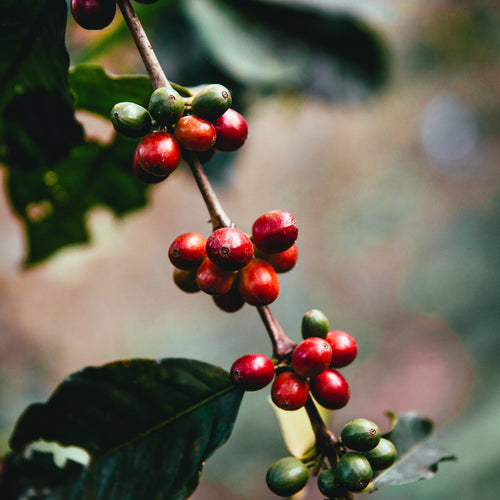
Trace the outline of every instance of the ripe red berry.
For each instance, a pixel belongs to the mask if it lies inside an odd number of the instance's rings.
[[[225,294],[213,296],[213,299],[216,305],[222,310],[229,313],[236,312],[244,306],[245,302],[238,289],[237,280],[235,280],[229,292]]]
[[[261,259],[253,259],[243,269],[239,271],[238,280],[238,289],[243,298],[249,305],[260,306],[271,304],[278,296],[279,292],[279,282],[276,273],[270,264]]]
[[[311,393],[319,404],[328,409],[334,410],[342,408],[348,403],[350,395],[350,391],[348,383],[340,373],[333,369],[326,369],[317,376],[310,379],[310,385]]]
[[[296,244],[293,244],[290,248],[282,252],[271,254],[265,253],[259,251],[256,256],[265,260],[270,263],[277,273],[284,273],[290,271],[295,265],[297,261],[298,257],[298,252]]]
[[[174,268],[173,275],[173,280],[176,285],[183,291],[189,293],[194,293],[200,291],[200,289],[196,281],[197,271],[196,269],[186,270]]]
[[[89,30],[97,30],[102,29],[109,25],[113,21],[116,10],[116,5],[115,0],[71,0],[70,6],[72,15],[75,21],[82,27]]]
[[[180,162],[181,156],[181,150],[179,144],[172,135],[162,131],[154,131],[143,138],[139,143],[136,149],[134,159],[134,169],[141,169],[152,175],[162,176],[164,178],[174,171]]]
[[[175,125],[174,134],[181,146],[188,150],[200,152],[210,149],[214,144],[216,140],[216,131],[214,125],[207,120],[193,115],[188,115],[180,118]]]
[[[214,124],[217,134],[217,138],[215,144],[215,148],[221,151],[234,151],[243,145],[248,135],[248,126],[244,117],[234,109],[230,108],[214,122]]]
[[[274,366],[271,360],[265,356],[260,354],[247,354],[237,359],[233,364],[230,371],[232,379],[245,391],[256,391],[268,385],[274,379]]]
[[[206,252],[209,259],[223,269],[235,271],[244,267],[249,263],[253,256],[253,245],[249,237],[242,232],[234,228],[221,228],[214,231],[207,240],[206,247]]]
[[[255,220],[252,229],[252,238],[255,245],[258,249],[266,253],[280,253],[290,248],[294,243],[298,235],[298,230],[295,218],[288,212],[284,210],[275,210],[264,214]]]
[[[206,238],[198,233],[191,232],[189,233],[185,233],[177,237],[172,243],[169,248],[168,255],[171,262],[175,267],[182,269],[193,269],[198,267],[203,261],[207,257],[206,252]]]
[[[317,337],[310,337],[299,343],[294,350],[292,356],[292,367],[296,373],[304,377],[313,377],[320,374],[329,366],[332,356],[332,350],[330,344],[324,339]]]
[[[357,345],[356,341],[349,333],[337,330],[335,331],[329,331],[326,336],[326,339],[332,347],[332,358],[330,366],[334,368],[340,368],[348,365],[357,357]]]
[[[282,409],[291,411],[296,410],[304,406],[308,398],[309,390],[309,383],[307,379],[303,378],[291,371],[286,371],[277,375],[271,388],[271,398],[275,405]]]
[[[202,263],[198,269],[196,279],[196,281],[200,289],[206,293],[212,295],[221,295],[229,292],[235,279],[235,273],[231,271],[226,271],[219,267],[207,258]]]

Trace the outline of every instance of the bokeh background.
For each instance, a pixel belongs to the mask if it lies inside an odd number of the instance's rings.
[[[387,48],[388,71],[386,82],[373,90],[339,74],[339,89],[334,100],[293,92],[245,93],[245,111],[251,132],[243,149],[224,163],[209,169],[222,203],[239,228],[247,232],[258,215],[278,207],[293,212],[299,224],[299,261],[293,272],[280,276],[281,294],[271,308],[289,336],[299,341],[301,316],[312,307],[325,311],[333,328],[349,331],[359,341],[359,360],[342,370],[351,385],[352,397],[348,406],[332,415],[331,428],[338,431],[348,420],[362,416],[373,419],[387,430],[389,423],[384,411],[416,411],[434,420],[440,444],[459,457],[457,463],[443,463],[436,478],[406,486],[386,488],[371,495],[371,499],[495,499],[500,485],[498,442],[500,438],[500,298],[500,90],[500,8],[490,1],[372,1],[356,2],[359,16],[377,31]],[[115,359],[133,357],[192,357],[229,368],[235,358],[248,352],[270,353],[270,344],[256,311],[248,306],[234,315],[217,310],[208,295],[185,295],[174,286],[166,250],[178,234],[192,230],[209,235],[208,214],[187,169],[180,168],[165,182],[151,188],[148,206],[119,220],[107,208],[96,208],[87,214],[91,243],[64,248],[47,261],[29,269],[22,268],[27,245],[21,221],[12,211],[5,189],[0,196],[0,448],[3,453],[17,417],[30,402],[43,401],[68,373]],[[230,441],[207,462],[200,486],[193,496],[195,500],[275,498],[264,486],[265,471],[272,462],[288,454],[265,390],[246,395]],[[89,55],[81,49],[103,35],[86,32],[70,21],[67,40],[72,62],[91,59],[116,73],[144,72],[131,42]],[[168,75],[175,80],[186,73],[177,63],[169,73],[169,52],[184,50],[196,61],[196,49],[165,43],[157,25],[152,36]],[[81,115],[87,136],[106,143],[114,134],[108,123]],[[342,2],[321,0],[307,2],[322,9],[337,9]],[[321,498],[313,485],[306,490],[302,498]]]

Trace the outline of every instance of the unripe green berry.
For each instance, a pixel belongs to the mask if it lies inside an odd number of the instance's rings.
[[[337,464],[335,471],[337,482],[347,490],[353,492],[359,492],[365,489],[370,482],[373,476],[373,471],[369,462],[365,457],[357,453],[347,453],[342,456]]]
[[[381,437],[380,429],[376,424],[366,419],[360,418],[347,423],[341,432],[341,440],[344,445],[356,451],[368,451],[373,449],[379,444]]]
[[[395,447],[393,443],[388,439],[382,438],[377,446],[371,450],[361,454],[367,458],[371,465],[373,470],[381,470],[386,469],[392,465],[395,461],[397,456],[397,452]]]
[[[318,488],[322,494],[331,499],[344,499],[346,495],[346,490],[337,483],[336,479],[336,475],[334,469],[328,469],[322,471],[318,476]]]
[[[309,477],[309,473],[307,467],[298,459],[294,457],[285,457],[274,463],[268,470],[266,476],[266,482],[270,490],[278,496],[287,497],[291,496],[303,489],[307,482]]]
[[[219,84],[212,84],[206,86],[195,95],[192,100],[191,109],[192,114],[199,116],[208,120],[212,121],[218,118],[228,110],[232,102],[231,94],[227,88]]]
[[[319,337],[325,339],[327,334],[329,330],[329,323],[328,319],[324,313],[319,310],[315,309],[311,309],[303,316],[301,328],[302,332],[302,337],[305,339],[311,337]]]
[[[114,127],[117,132],[128,137],[135,138],[142,137],[149,133],[152,125],[152,120],[148,110],[138,104],[130,102],[122,102],[116,104],[111,111],[111,120]]]
[[[160,87],[153,92],[150,98],[149,105],[149,111],[156,121],[161,126],[167,126],[176,123],[184,113],[185,100],[178,92],[171,87]]]

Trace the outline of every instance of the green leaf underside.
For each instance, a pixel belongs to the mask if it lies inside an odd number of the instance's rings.
[[[379,474],[371,484],[375,488],[390,485],[401,485],[424,479],[431,479],[437,472],[439,463],[457,459],[454,455],[442,449],[432,437],[433,424],[429,419],[424,418],[413,412],[396,415],[391,412],[387,412],[393,423],[393,429],[383,436],[392,441],[398,451],[398,458],[394,465]]]
[[[82,64],[71,69],[69,75],[70,85],[76,96],[76,108],[92,112],[109,119],[112,107],[118,102],[133,102],[147,108],[150,96],[153,90],[151,82],[147,76],[135,75],[116,76],[109,74],[102,66],[90,64]]]
[[[72,375],[60,385],[45,404],[31,405],[20,418],[10,441],[11,447],[19,455],[30,442],[41,439],[84,448],[91,454],[92,462],[78,477],[65,478],[65,484],[56,484],[52,477],[49,484],[39,477],[29,478],[22,474],[17,481],[10,476],[10,495],[14,489],[17,495],[36,484],[38,491],[49,488],[40,498],[49,499],[137,500],[162,499],[185,499],[196,488],[204,461],[229,438],[243,393],[235,388],[228,373],[218,367],[197,361],[182,359],[168,359],[158,360],[135,359],[130,361],[121,361],[98,367],[89,367]],[[17,472],[14,466],[6,475]],[[0,496],[4,493],[0,482]]]
[[[380,85],[385,80],[387,67],[385,44],[379,35],[356,17],[356,10],[345,9],[331,12],[302,5],[248,0],[242,0],[236,3],[223,0],[188,0],[184,5],[211,52],[218,63],[243,84],[295,88],[309,92],[319,97],[334,98],[344,97],[346,81],[355,86],[360,86],[366,92],[369,87]],[[346,74],[351,76],[345,81]]]

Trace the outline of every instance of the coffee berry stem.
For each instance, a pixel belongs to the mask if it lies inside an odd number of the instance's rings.
[[[333,433],[327,427],[323,421],[310,394],[305,404],[305,408],[315,436],[317,451],[328,458],[332,466],[335,466],[337,459],[337,449],[338,441]]]
[[[137,47],[147,71],[152,83],[154,89],[167,86],[169,83],[149,40],[129,0],[115,0],[122,14]]]
[[[285,361],[285,360],[290,361],[293,350],[295,348],[296,344],[286,335],[268,306],[257,306],[258,312],[266,328],[273,346],[273,357],[275,357],[278,362]]]
[[[224,210],[218,199],[212,186],[206,175],[202,165],[196,153],[190,151],[186,151],[185,158],[188,163],[210,215],[212,225],[214,231],[221,228],[228,227],[234,227],[234,225]]]
[[[129,0],[115,0],[125,20],[140,54],[152,83],[154,89],[167,86],[169,82],[160,64],[149,40]],[[213,230],[228,227],[235,227],[220,203],[212,186],[205,173],[197,154],[192,151],[185,151],[185,158],[191,170],[209,213]],[[264,324],[270,338],[273,348],[273,355],[278,363],[283,362],[289,364],[296,343],[287,336],[268,306],[257,306],[258,312]],[[336,448],[338,441],[332,432],[327,428],[320,415],[310,394],[305,406],[316,440],[316,447],[319,452],[328,458],[332,465],[336,464],[338,458]],[[350,493],[346,500],[352,499]]]

